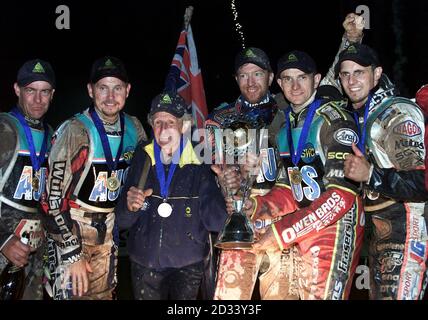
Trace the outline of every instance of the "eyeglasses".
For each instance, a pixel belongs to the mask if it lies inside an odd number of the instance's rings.
[[[367,70],[356,70],[351,73],[349,72],[339,72],[339,76],[341,80],[345,81],[349,81],[352,75],[352,77],[357,80],[361,80],[367,72]]]

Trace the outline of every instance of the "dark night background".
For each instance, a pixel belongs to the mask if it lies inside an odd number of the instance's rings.
[[[57,90],[47,119],[54,126],[90,104],[86,86],[91,64],[95,59],[107,54],[117,56],[125,62],[131,79],[132,88],[125,111],[139,117],[144,124],[150,100],[162,90],[182,25],[184,10],[189,3],[194,6],[192,26],[200,64],[202,71],[209,110],[224,101],[233,101],[239,93],[237,86],[232,76],[234,56],[240,48],[240,39],[235,30],[230,0],[194,1],[98,1],[75,1],[64,0],[57,1],[2,3],[0,13],[1,48],[0,53],[0,109],[7,112],[16,100],[12,88],[18,68],[26,60],[37,57],[51,61],[57,75]],[[258,46],[268,53],[274,66],[281,55],[292,49],[305,50],[315,58],[322,73],[326,72],[337,50],[343,31],[342,22],[346,14],[362,4],[370,8],[370,30],[366,30],[363,42],[372,46],[378,51],[386,73],[399,85],[402,95],[412,97],[421,85],[428,82],[428,54],[425,43],[428,36],[428,1],[379,0],[375,1],[336,0],[324,1],[283,1],[273,0],[253,1],[235,0],[247,46]],[[71,30],[58,30],[54,24],[58,16],[55,12],[56,7],[63,4],[70,8]],[[277,92],[278,88],[275,83],[271,91]]]

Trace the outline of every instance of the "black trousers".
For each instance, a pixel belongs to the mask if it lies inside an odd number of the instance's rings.
[[[131,273],[134,296],[135,300],[196,300],[203,275],[204,265],[203,261],[187,266],[180,268],[174,268],[154,269],[144,267],[132,261],[131,264]]]

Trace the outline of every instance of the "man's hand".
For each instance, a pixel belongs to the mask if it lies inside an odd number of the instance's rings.
[[[22,267],[28,263],[28,258],[32,248],[28,245],[22,243],[18,237],[14,235],[13,237],[8,240],[1,251],[6,258],[17,267]]]
[[[255,200],[252,198],[250,198],[246,200],[244,204],[244,208],[243,209],[248,218],[251,218],[252,215],[255,207]]]
[[[364,18],[354,13],[349,13],[346,17],[343,23],[343,26],[345,30],[345,35],[348,40],[353,43],[361,41],[361,40],[363,36],[363,31],[365,23]]]
[[[219,183],[224,192],[226,198],[232,195],[236,194],[240,187],[241,183],[241,176],[239,172],[239,166],[228,166],[224,165],[223,167],[220,165],[212,165],[211,168],[215,173],[218,177]]]
[[[371,167],[370,163],[366,160],[364,156],[355,144],[353,142],[352,148],[355,155],[349,154],[346,157],[344,164],[344,176],[357,182],[367,182],[370,177],[370,167]]]
[[[135,187],[132,187],[128,190],[127,195],[127,206],[129,211],[135,212],[141,209],[144,204],[145,200],[145,198],[152,195],[153,191],[152,189],[148,189],[144,191]]]
[[[71,276],[73,296],[79,295],[79,297],[86,293],[89,288],[89,284],[87,272],[93,273],[93,271],[90,266],[86,259],[82,258],[82,259],[70,265],[68,271],[68,275],[66,272],[65,280],[68,280]]]
[[[279,247],[279,246],[275,238],[273,230],[271,226],[270,226],[266,228],[266,232],[262,234],[261,235],[260,239],[256,242],[254,243],[252,249],[255,251],[264,251],[268,249],[275,248]]]
[[[251,175],[258,175],[259,171],[260,171],[261,161],[260,157],[259,157],[252,153],[247,153],[246,155],[246,159],[245,163],[241,166],[241,174],[243,177],[247,177]]]

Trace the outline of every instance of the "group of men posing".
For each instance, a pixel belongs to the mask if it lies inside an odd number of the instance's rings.
[[[408,99],[397,96],[397,90],[384,73],[375,51],[362,43],[364,22],[362,17],[349,13],[343,24],[345,31],[339,51],[327,75],[322,80],[315,62],[306,52],[293,50],[279,59],[275,75],[265,51],[253,47],[242,50],[235,58],[235,77],[241,93],[235,102],[215,109],[205,124],[210,136],[241,121],[255,129],[268,128],[270,146],[260,152],[261,158],[236,170],[230,167],[205,164],[187,137],[192,125],[191,107],[175,92],[163,92],[153,99],[147,121],[153,130],[153,139],[148,139],[139,120],[122,112],[131,88],[125,68],[119,58],[105,57],[94,62],[87,88],[93,103],[89,108],[67,120],[55,132],[43,121],[55,91],[55,75],[49,63],[38,59],[26,62],[19,70],[14,88],[19,101],[12,112],[0,114],[0,272],[9,262],[27,268],[25,299],[42,299],[42,285],[56,299],[112,299],[116,282],[118,229],[129,229],[128,248],[135,299],[196,299],[204,274],[210,233],[221,231],[230,209],[230,191],[240,186],[251,166],[259,172],[245,209],[251,221],[265,221],[251,250],[221,250],[217,265],[215,290],[204,298],[225,299],[251,299],[257,278],[262,299],[348,299],[366,230],[369,249],[370,299],[421,299],[426,286],[427,236],[425,206],[428,196],[425,186],[424,115],[419,107],[426,107],[427,87],[422,88],[415,97],[420,106]],[[269,88],[275,78],[289,106],[280,108]],[[21,237],[29,237],[28,246],[19,241]]]

